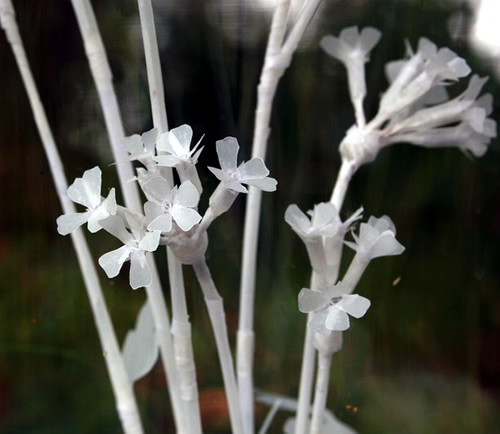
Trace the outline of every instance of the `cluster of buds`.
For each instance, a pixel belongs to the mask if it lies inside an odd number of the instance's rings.
[[[151,285],[152,278],[146,258],[147,253],[153,252],[162,244],[169,245],[179,261],[185,264],[192,264],[205,253],[208,243],[206,231],[214,219],[228,210],[238,195],[247,191],[243,184],[251,185],[266,191],[276,191],[277,181],[268,177],[269,171],[258,157],[237,166],[238,142],[234,137],[228,137],[215,143],[221,169],[208,168],[221,181],[209,200],[209,206],[203,217],[197,212],[202,188],[196,167],[201,152],[200,141],[191,149],[192,129],[186,124],[167,132],[160,135],[155,128],[140,135],[135,134],[121,141],[129,156],[129,160],[136,161],[143,167],[138,167],[136,179],[147,200],[143,206],[143,213],[137,213],[116,204],[114,188],[110,190],[107,198],[101,198],[102,173],[98,167],[88,170],[69,187],[67,194],[70,199],[86,208],[86,212],[59,216],[57,220],[58,232],[63,235],[67,235],[87,221],[90,232],[96,232],[102,228],[122,242],[122,246],[101,256],[98,262],[109,278],[117,276],[126,261],[130,261],[130,286],[134,289]],[[170,168],[176,168],[181,183],[177,186],[171,185],[169,173]]]

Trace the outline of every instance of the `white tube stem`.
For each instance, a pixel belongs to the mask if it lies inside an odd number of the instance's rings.
[[[212,326],[216,342],[223,378],[226,396],[228,404],[232,430],[233,434],[243,434],[243,425],[242,421],[238,390],[232,357],[230,348],[222,298],[216,288],[204,257],[193,263],[193,267],[204,296]]]
[[[330,371],[333,353],[323,354],[319,352],[318,359],[318,372],[316,382],[316,386],[314,403],[312,415],[310,434],[322,434],[323,430],[324,415],[328,393],[328,388],[330,375]]]
[[[350,181],[355,172],[357,168],[354,164],[348,161],[343,160],[337,178],[332,194],[330,201],[335,207],[338,213],[340,213]]]
[[[116,402],[116,405],[124,432],[128,434],[139,434],[143,432],[142,426],[132,385],[128,377],[109,313],[106,304],[92,257],[81,229],[77,229],[71,235],[86,287],[98,334]],[[63,209],[64,213],[72,213],[76,212],[75,206],[66,194],[68,186],[63,167],[53,136],[32,75],[16,22],[14,10],[10,0],[0,0],[0,21],[10,43],[26,89],[35,120],[49,164],[57,193]]]

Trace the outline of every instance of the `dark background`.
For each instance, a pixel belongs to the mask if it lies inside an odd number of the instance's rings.
[[[494,433],[499,425],[500,363],[499,245],[500,241],[500,146],[496,140],[482,159],[468,158],[456,149],[428,150],[401,144],[382,151],[375,162],[361,169],[352,182],[344,207],[344,217],[363,205],[366,216],[389,214],[407,251],[399,257],[377,259],[369,268],[356,291],[373,300],[371,310],[344,335],[344,349],[334,358],[328,407],[360,433]],[[0,108],[0,378],[0,432],[9,433],[116,433],[120,428],[89,305],[70,240],[57,235],[55,221],[61,211],[31,112],[10,48],[0,36],[1,103]],[[295,203],[305,210],[329,198],[339,165],[337,145],[353,121],[344,67],[318,50],[320,37],[351,25],[375,26],[384,33],[367,66],[368,98],[365,105],[369,118],[376,112],[378,95],[385,90],[384,63],[403,57],[405,37],[414,47],[421,35],[464,56],[476,74],[492,76],[484,90],[500,96],[491,61],[477,56],[468,42],[473,16],[466,3],[428,0],[326,1],[279,86],[273,113],[267,164],[279,182],[278,192],[264,195],[256,316],[257,342],[255,378],[258,388],[296,397],[305,317],[297,311],[296,297],[311,275],[304,247],[282,219],[287,205]],[[216,181],[204,166],[216,164],[214,141],[229,135],[237,136],[241,146],[240,159],[249,159],[257,85],[271,16],[248,1],[160,1],[155,7],[170,127],[190,123],[196,140],[204,134],[205,147],[198,167],[206,191],[200,206],[203,211]],[[103,189],[117,185],[101,113],[70,2],[53,0],[42,3],[25,0],[15,2],[19,25],[33,71],[70,180],[97,164],[103,169]],[[151,128],[146,77],[135,1],[99,0],[93,2],[113,72],[127,135]],[[189,268],[185,271],[206,433],[228,432],[221,378],[203,300]],[[231,340],[236,331],[244,197],[211,228],[208,262],[226,305]],[[136,392],[147,432],[173,432],[163,372],[158,364],[152,373],[137,383]],[[110,282],[101,271],[103,287],[121,341],[145,298],[142,290],[131,291],[125,272]],[[102,233],[88,238],[96,258],[117,245],[111,238]],[[271,432],[280,432],[286,414],[279,414]],[[164,282],[166,275],[164,255],[157,255]],[[258,407],[259,421],[264,417],[265,407]],[[493,117],[498,118],[498,97]]]

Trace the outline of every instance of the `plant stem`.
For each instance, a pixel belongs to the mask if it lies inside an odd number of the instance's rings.
[[[254,310],[257,245],[262,192],[254,187],[250,187],[246,205],[242,259],[242,271],[240,287],[240,311],[238,332],[237,357],[238,380],[243,408],[244,425],[246,434],[254,432],[253,409],[253,357],[254,337],[253,324]],[[290,0],[279,0],[273,18],[263,67],[257,91],[257,106],[255,114],[255,120],[252,149],[252,158],[258,157],[265,159],[268,140],[270,132],[270,119],[273,101],[280,78],[289,65],[292,57],[305,30],[321,0],[307,0],[287,40],[282,44],[285,36]]]
[[[142,426],[131,382],[129,380],[100,284],[97,272],[91,255],[81,229],[77,229],[71,235],[85,283],[104,357],[116,401],[116,405],[124,432],[128,434],[139,434],[143,432]],[[65,213],[72,213],[76,212],[74,205],[69,199],[66,194],[68,186],[64,173],[64,169],[33,78],[15,19],[15,14],[10,0],[0,0],[0,21],[10,43],[26,89],[35,120],[45,151],[60,202]]]
[[[332,194],[330,201],[335,207],[338,213],[340,213],[347,189],[351,179],[357,168],[353,163],[342,159],[342,162]]]
[[[243,434],[243,427],[238,390],[232,357],[230,349],[222,297],[217,291],[204,257],[193,263],[193,267],[204,296],[211,322],[216,342],[222,372],[232,428],[233,434]]]
[[[326,402],[328,394],[328,387],[330,374],[330,370],[333,354],[333,353],[324,354],[320,352],[318,356],[318,372],[316,382],[316,387],[312,417],[310,434],[321,434],[322,432],[324,415],[324,411],[326,407]]]
[[[142,205],[136,183],[130,182],[134,177],[133,167],[127,159],[127,154],[121,143],[124,133],[121,117],[112,81],[112,75],[92,7],[88,0],[72,0],[73,5],[84,43],[91,70],[99,96],[104,115],[107,130],[117,168],[122,193],[127,207],[136,212],[142,213]],[[147,259],[152,275],[152,284],[146,288],[146,293],[150,301],[165,371],[168,380],[167,384],[178,432],[182,433],[186,432],[179,390],[178,379],[173,352],[173,345],[170,330],[170,322],[156,266],[152,255],[148,254]]]

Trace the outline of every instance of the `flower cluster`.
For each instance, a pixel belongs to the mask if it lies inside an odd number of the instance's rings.
[[[114,188],[106,198],[101,198],[101,170],[97,167],[87,171],[70,186],[67,192],[69,199],[87,208],[86,212],[62,215],[57,220],[59,234],[67,235],[87,221],[90,232],[96,232],[102,228],[122,242],[123,246],[99,257],[99,264],[110,278],[118,275],[124,263],[130,260],[130,286],[134,289],[150,285],[152,280],[148,264],[147,253],[155,251],[160,244],[169,244],[181,263],[193,263],[199,255],[204,254],[207,244],[206,230],[214,218],[227,211],[239,193],[246,193],[247,189],[242,184],[252,185],[265,191],[275,191],[277,181],[268,177],[269,172],[259,157],[237,166],[238,141],[232,136],[217,142],[216,147],[221,169],[209,168],[221,182],[210,198],[209,205],[201,224],[202,218],[197,209],[202,190],[196,167],[201,152],[200,141],[191,149],[192,129],[186,124],[160,135],[156,129],[124,138],[122,142],[131,160],[139,162],[143,167],[137,167],[137,180],[147,200],[143,207],[143,213],[138,214],[116,204]],[[177,186],[171,185],[167,171],[173,167],[177,170],[181,183]]]

